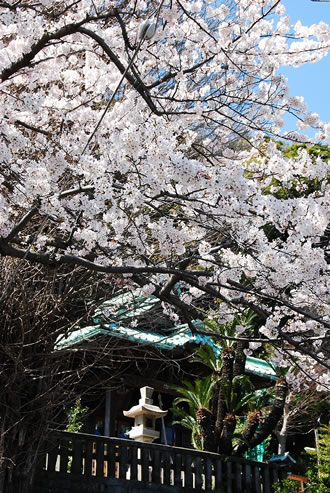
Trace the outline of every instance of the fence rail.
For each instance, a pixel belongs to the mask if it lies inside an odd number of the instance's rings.
[[[104,485],[107,478],[158,485],[172,486],[174,490],[191,492],[195,491],[227,493],[270,493],[272,484],[279,479],[280,471],[276,466],[265,463],[255,462],[233,457],[225,458],[216,454],[163,445],[145,443],[122,439],[75,433],[61,432],[52,432],[47,443],[46,452],[42,455],[40,467],[45,475],[49,474],[51,478],[76,477],[81,476],[81,481],[98,481]]]

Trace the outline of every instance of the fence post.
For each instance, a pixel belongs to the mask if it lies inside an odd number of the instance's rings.
[[[155,484],[160,484],[160,450],[157,450],[157,449],[153,451],[152,458],[152,482],[157,483]]]
[[[235,462],[235,477],[234,481],[235,487],[235,493],[242,493],[242,467],[241,463],[237,462],[236,464]]]
[[[262,469],[263,483],[263,493],[270,493],[271,489],[270,481],[269,466],[268,464],[265,464]]]

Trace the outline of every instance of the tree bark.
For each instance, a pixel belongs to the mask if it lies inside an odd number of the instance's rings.
[[[235,415],[231,414],[227,414],[225,418],[223,423],[223,427],[220,439],[219,448],[219,453],[228,456],[232,455],[232,447],[233,449],[232,442],[233,435],[236,425],[236,419]]]
[[[215,446],[214,431],[213,420],[213,416],[210,410],[206,408],[201,408],[197,410],[196,415],[197,423],[199,424],[204,441],[204,451],[215,452],[216,450]]]
[[[247,419],[247,421],[242,433],[242,438],[239,443],[238,446],[239,447],[244,444],[248,442],[249,442],[256,431],[258,426],[260,422],[260,411],[254,411],[250,413],[249,412]]]
[[[233,366],[233,377],[241,375],[244,375],[245,371],[246,356],[244,352],[244,351],[248,346],[248,342],[244,341],[239,341],[236,346],[235,353],[235,360]]]
[[[232,347],[228,346],[223,349],[222,354],[223,364],[221,372],[222,377],[226,378],[231,382],[233,378],[233,369],[235,354],[234,350]]]
[[[293,394],[294,393],[290,392],[289,393],[286,399],[283,411],[283,419],[281,428],[275,433],[278,440],[278,454],[280,455],[284,455],[286,451],[287,435],[289,421],[290,405],[290,404]]]
[[[216,413],[215,432],[215,441],[217,449],[219,446],[220,437],[222,432],[223,427],[223,423],[226,413],[226,409],[223,392],[222,391],[220,387],[219,388],[218,392],[217,407]]]
[[[218,396],[217,403],[217,407],[215,427],[215,441],[217,449],[219,448],[221,434],[222,434],[224,422],[225,417],[228,410],[227,410],[224,398],[224,395],[220,385],[219,386]],[[232,347],[225,347],[222,352],[223,365],[221,371],[221,377],[227,379],[231,384],[233,377],[234,351]]]

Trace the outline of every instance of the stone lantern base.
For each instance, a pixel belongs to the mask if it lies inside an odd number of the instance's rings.
[[[146,426],[140,425],[138,426],[134,426],[129,432],[129,438],[134,440],[143,442],[147,443],[151,443],[155,440],[159,438],[160,434],[159,432],[153,429],[145,427]]]

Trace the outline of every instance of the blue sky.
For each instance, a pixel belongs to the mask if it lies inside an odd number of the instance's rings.
[[[291,67],[284,67],[279,71],[288,78],[290,94],[304,97],[306,103],[309,111],[318,113],[323,121],[330,122],[330,54],[319,62],[314,64],[307,64],[297,68]],[[310,0],[281,0],[286,8],[286,14],[290,17],[292,24],[301,19],[302,24],[309,25],[323,21],[330,24],[330,2],[314,2]],[[285,130],[291,130],[295,129],[295,122],[287,117]]]

